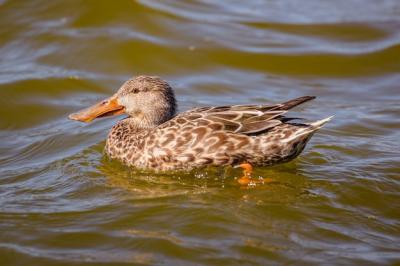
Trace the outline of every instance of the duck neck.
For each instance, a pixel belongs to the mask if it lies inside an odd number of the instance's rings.
[[[133,118],[127,118],[120,121],[111,129],[109,134],[107,138],[105,150],[108,155],[112,158],[121,160],[127,164],[133,161],[135,156],[139,156],[143,147],[144,140],[145,134],[146,136],[151,128],[152,127],[148,127],[144,124],[138,124]]]
[[[143,129],[147,129],[154,128],[166,121],[158,119],[155,119],[148,115],[143,115],[141,116],[129,117],[118,122],[125,125],[126,123],[128,127],[129,127],[139,131]]]

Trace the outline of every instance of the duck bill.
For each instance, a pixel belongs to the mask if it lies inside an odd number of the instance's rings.
[[[118,105],[118,101],[117,97],[113,96],[98,103],[92,106],[79,111],[75,113],[69,115],[69,119],[84,122],[90,122],[95,119],[101,117],[116,115],[123,114],[125,110],[123,106],[119,104]]]

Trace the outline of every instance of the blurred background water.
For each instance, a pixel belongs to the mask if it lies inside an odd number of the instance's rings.
[[[274,1],[209,1],[141,1],[121,0],[21,1],[1,0],[0,5],[0,256],[2,265],[125,265],[129,264],[206,265],[340,264],[367,265],[400,263],[400,130],[400,2],[396,0]],[[288,164],[256,170],[256,175],[273,178],[274,183],[243,189],[236,184],[237,171],[201,171],[184,175],[152,174],[135,171],[107,159],[103,154],[104,140],[110,128],[118,119],[102,119],[87,125],[67,120],[67,115],[112,94],[127,78],[140,74],[158,75],[169,81],[176,91],[181,111],[195,106],[277,102],[304,95],[317,95],[318,99],[297,109],[295,115],[312,119],[335,115],[335,119],[314,137],[301,157]]]

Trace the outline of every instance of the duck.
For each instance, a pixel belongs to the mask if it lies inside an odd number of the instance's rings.
[[[312,136],[318,130],[333,117],[330,117],[310,123],[296,123],[292,121],[298,119],[285,116],[290,109],[316,98],[313,96],[303,96],[284,102],[276,104],[246,104],[197,107],[177,114],[177,104],[174,91],[166,81],[157,76],[136,76],[126,81],[117,91],[114,95],[78,112],[69,115],[69,119],[84,122],[90,122],[98,118],[124,114],[127,116],[116,123],[111,129],[108,135],[105,146],[105,153],[112,159],[118,160],[127,166],[145,170],[162,171],[187,171],[211,166],[224,167],[228,166],[239,167],[243,169],[243,177],[239,178],[239,184],[249,184],[253,167],[271,166],[293,160],[301,153]]]

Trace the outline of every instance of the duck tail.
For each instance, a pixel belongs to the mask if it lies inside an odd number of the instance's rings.
[[[313,130],[317,130],[321,128],[325,124],[331,120],[334,116],[330,116],[330,117],[323,119],[319,120],[309,124],[312,128]]]
[[[285,142],[289,142],[295,139],[297,139],[301,137],[310,135],[310,136],[316,131],[323,127],[323,125],[330,121],[334,116],[330,116],[330,117],[320,120],[311,123],[307,125],[309,126],[301,128],[297,131],[291,136],[290,137],[283,140],[281,141]]]

